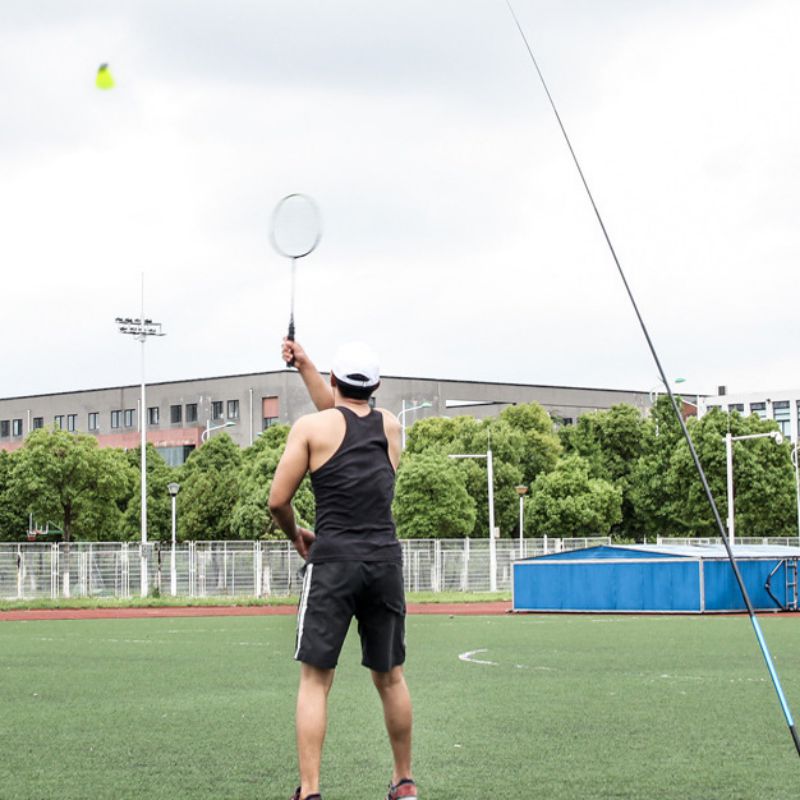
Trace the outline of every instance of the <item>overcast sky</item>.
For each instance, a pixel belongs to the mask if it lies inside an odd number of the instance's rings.
[[[337,342],[362,338],[376,347],[385,374],[649,390],[658,377],[574,167],[504,0],[254,0],[97,2],[4,0],[0,28],[0,247],[3,349],[0,397],[139,382],[139,346],[115,330],[114,317],[139,315],[141,272],[145,273],[145,310],[168,334],[147,344],[147,380],[168,380],[280,369],[279,343],[288,322],[289,265],[270,248],[269,223],[274,204],[288,192],[307,192],[317,200],[325,222],[321,246],[297,267],[296,333],[321,368],[328,368]],[[668,375],[685,378],[692,393],[798,387],[800,225],[800,8],[795,0],[515,0],[515,6],[553,93]],[[93,86],[98,64],[107,61],[118,86],[104,93]]]

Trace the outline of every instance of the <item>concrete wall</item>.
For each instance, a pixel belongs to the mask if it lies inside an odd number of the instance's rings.
[[[300,416],[314,410],[298,372],[288,370],[148,384],[146,396],[147,408],[158,407],[160,420],[158,426],[148,426],[148,440],[158,446],[197,445],[207,425],[219,425],[227,421],[236,423],[226,431],[241,446],[248,446],[262,431],[262,397],[278,397],[278,422],[291,424]],[[406,414],[405,421],[408,426],[425,417],[467,414],[480,418],[495,415],[510,404],[538,402],[551,414],[574,421],[582,414],[627,402],[645,413],[650,404],[646,392],[517,384],[493,383],[385,376],[376,395],[376,404],[399,414],[401,408],[428,402],[432,406]],[[138,446],[140,386],[127,386],[12,398],[0,399],[0,422],[22,420],[22,435],[0,437],[0,449],[14,449],[21,445],[37,417],[43,418],[44,427],[52,427],[56,415],[63,415],[65,429],[68,415],[76,414],[76,431],[88,432],[88,415],[93,412],[99,413],[99,431],[93,431],[102,444],[129,447]],[[133,426],[111,429],[111,411],[133,409]],[[222,401],[224,420],[211,420],[213,401]],[[239,415],[233,419],[227,419],[228,400],[239,400]],[[197,422],[186,423],[186,404],[197,404]],[[182,423],[170,423],[171,405],[181,405]]]

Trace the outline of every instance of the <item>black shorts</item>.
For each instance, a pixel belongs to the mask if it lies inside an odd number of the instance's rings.
[[[362,648],[362,665],[377,672],[387,672],[405,661],[405,606],[402,564],[393,562],[332,561],[305,565],[304,580],[298,611],[295,659],[324,670],[336,667],[341,649],[353,617],[357,619]]]

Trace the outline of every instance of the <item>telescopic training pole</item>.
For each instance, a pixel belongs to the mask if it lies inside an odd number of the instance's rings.
[[[506,4],[522,39],[550,104],[603,234],[608,247],[635,313],[658,371],[661,381],[670,400],[700,479],[749,616],[797,752],[800,757],[800,742],[792,714],[782,688],[781,683],[746,588],[717,506],[684,419],[676,400],[622,267],[559,113],[531,47],[510,1],[506,0]]]

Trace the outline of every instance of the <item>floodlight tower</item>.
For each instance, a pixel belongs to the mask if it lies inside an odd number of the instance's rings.
[[[165,335],[162,331],[162,325],[144,317],[144,305],[143,276],[142,279],[142,313],[140,318],[127,318],[117,317],[115,321],[121,333],[132,336],[141,343],[141,377],[140,400],[141,498],[141,555],[140,559],[141,579],[141,596],[146,598],[148,591],[147,558],[146,552],[147,538],[147,491],[146,468],[146,400],[145,375],[145,344],[148,337],[155,336],[160,337]]]

